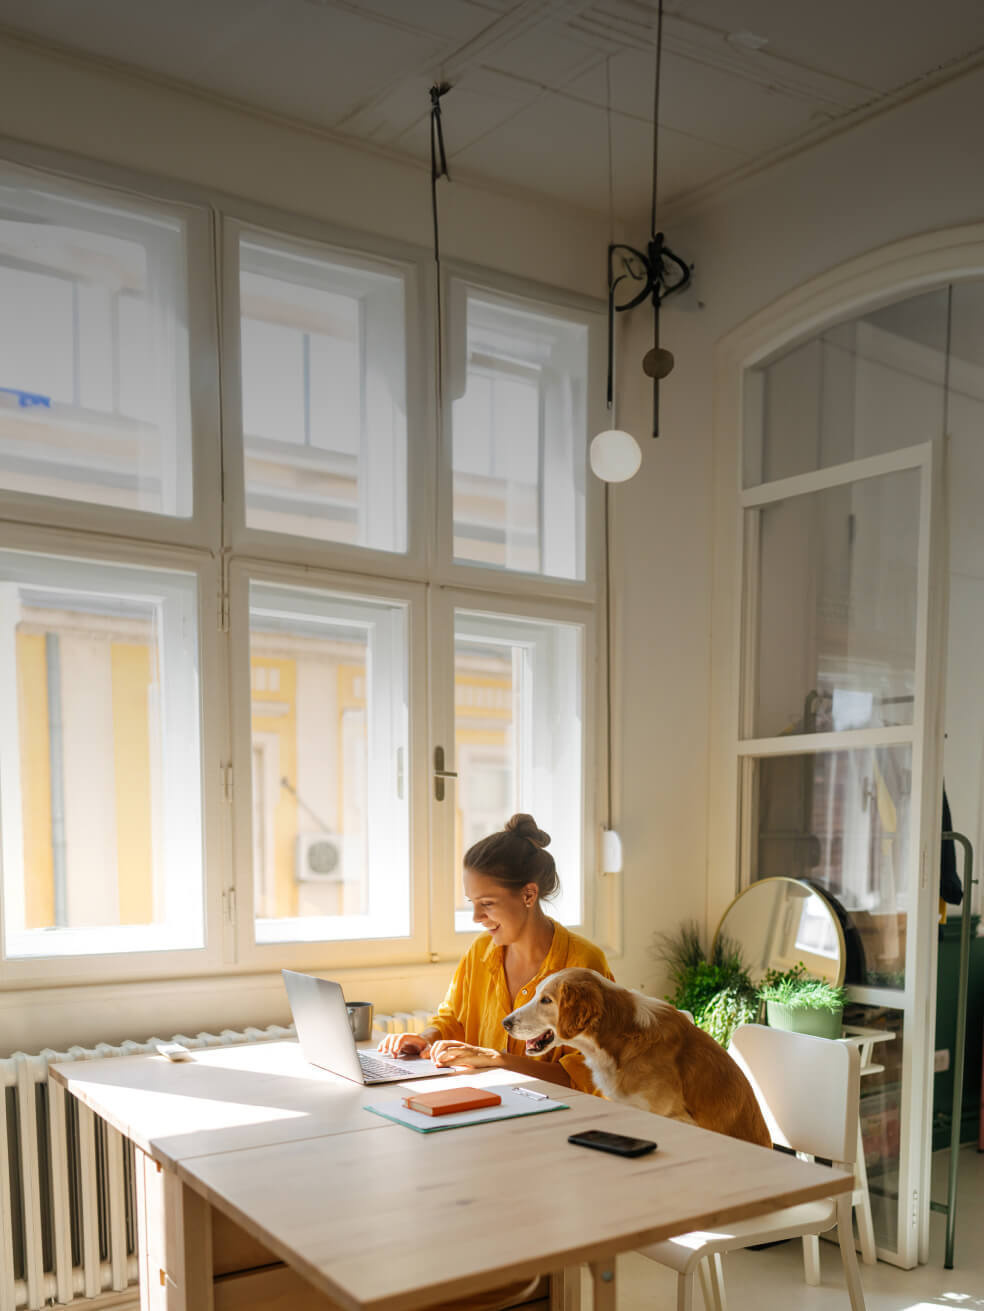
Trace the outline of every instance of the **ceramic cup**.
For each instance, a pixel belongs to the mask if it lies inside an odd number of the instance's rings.
[[[373,1014],[372,1003],[364,1001],[346,1002],[349,1021],[355,1041],[366,1041],[370,1039],[372,1034]]]

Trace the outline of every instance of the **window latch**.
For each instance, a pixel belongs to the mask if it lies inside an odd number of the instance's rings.
[[[457,772],[445,769],[445,754],[443,746],[436,746],[434,752],[434,798],[439,802],[445,800],[445,779],[453,779],[458,777]]]

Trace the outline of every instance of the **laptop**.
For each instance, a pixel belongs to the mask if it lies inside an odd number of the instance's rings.
[[[336,982],[284,969],[282,973],[292,1016],[303,1056],[308,1063],[358,1083],[373,1085],[457,1073],[453,1067],[438,1067],[430,1059],[389,1057],[373,1052],[360,1051],[353,1036],[341,987]]]

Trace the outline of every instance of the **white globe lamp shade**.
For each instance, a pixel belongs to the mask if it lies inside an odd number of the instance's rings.
[[[632,435],[624,430],[610,429],[601,432],[592,439],[589,452],[590,468],[600,480],[611,483],[621,482],[632,478],[640,467],[642,459],[641,449]]]

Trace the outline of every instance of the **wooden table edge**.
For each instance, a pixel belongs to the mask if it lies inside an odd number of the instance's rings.
[[[499,1266],[495,1279],[503,1284],[609,1259],[685,1233],[754,1218],[786,1207],[834,1197],[854,1190],[854,1175],[821,1165],[830,1171],[830,1178],[802,1188],[789,1189],[777,1197],[746,1203],[736,1208],[712,1208],[688,1220],[683,1227],[663,1225],[635,1230],[631,1235],[579,1245],[546,1256]],[[280,1258],[319,1291],[351,1311],[417,1311],[493,1287],[488,1272],[424,1286],[407,1293],[397,1293],[360,1301],[344,1286],[331,1279],[320,1267],[313,1265],[185,1168],[185,1162],[179,1162],[176,1171],[184,1186],[192,1190]],[[726,1209],[727,1220],[720,1219]]]

